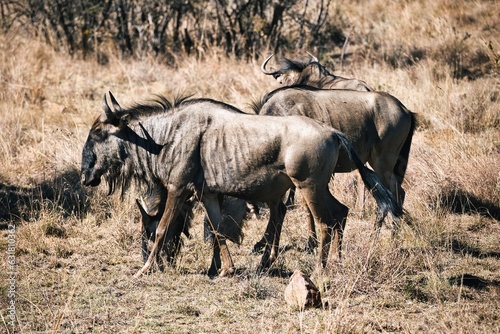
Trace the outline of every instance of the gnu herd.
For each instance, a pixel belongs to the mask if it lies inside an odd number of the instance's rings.
[[[332,240],[336,240],[335,247],[340,257],[342,240],[349,209],[334,197],[328,185],[335,173],[349,173],[357,169],[360,180],[376,201],[378,210],[374,225],[377,232],[382,226],[383,221],[390,218],[396,228],[404,220],[403,207],[405,195],[402,185],[407,167],[412,138],[416,125],[416,117],[398,99],[384,92],[376,91],[363,81],[332,75],[313,55],[306,62],[284,59],[274,68],[269,65],[272,55],[261,64],[262,72],[275,78],[283,87],[270,92],[261,100],[253,104],[254,114],[246,113],[226,103],[208,98],[177,97],[173,102],[161,96],[146,103],[122,107],[110,91],[103,99],[103,112],[92,125],[82,152],[81,182],[86,186],[98,186],[103,178],[111,195],[116,189],[124,193],[134,183],[140,191],[137,200],[142,219],[142,251],[144,266],[133,276],[137,278],[156,268],[163,268],[164,262],[173,263],[182,243],[182,234],[189,236],[194,204],[201,202],[205,212],[205,238],[212,243],[213,253],[208,276],[230,275],[236,270],[226,241],[241,242],[244,212],[250,207],[265,205],[269,208],[269,217],[264,234],[253,250],[264,250],[258,271],[268,269],[277,258],[282,227],[287,210],[285,194],[297,191],[308,214],[307,221],[301,222],[308,234],[307,249],[318,248],[316,269],[320,270],[327,265]],[[358,204],[362,206],[364,190],[359,186]]]

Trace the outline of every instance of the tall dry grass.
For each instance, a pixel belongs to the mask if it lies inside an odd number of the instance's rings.
[[[132,192],[123,199],[105,196],[104,189],[90,190],[80,188],[78,174],[81,150],[92,121],[101,111],[101,96],[110,89],[122,104],[130,104],[161,93],[170,96],[185,94],[222,100],[249,112],[248,103],[279,86],[260,73],[259,64],[224,57],[218,50],[207,50],[205,60],[179,56],[175,67],[147,57],[137,60],[123,60],[109,47],[110,61],[106,66],[55,52],[37,40],[13,35],[0,35],[0,112],[2,123],[0,142],[0,225],[16,224],[16,289],[17,333],[55,332],[145,333],[154,332],[291,332],[312,333],[405,332],[498,332],[500,265],[499,259],[500,175],[497,168],[500,155],[498,57],[498,4],[493,1],[339,2],[331,13],[346,27],[353,27],[342,72],[338,58],[330,57],[340,49],[321,53],[322,60],[339,74],[357,77],[397,97],[410,109],[418,114],[420,124],[414,139],[405,185],[407,193],[405,207],[413,218],[413,227],[404,226],[395,238],[386,227],[376,240],[371,233],[375,210],[370,198],[364,215],[355,211],[350,175],[336,175],[333,194],[352,209],[346,226],[344,259],[338,264],[333,258],[325,273],[312,273],[315,255],[301,252],[306,240],[303,210],[299,207],[288,213],[282,235],[282,252],[272,270],[263,276],[256,273],[259,257],[248,253],[263,232],[267,211],[261,219],[248,220],[242,246],[231,246],[237,268],[236,277],[210,280],[206,276],[211,250],[202,240],[202,210],[197,210],[192,239],[186,241],[176,265],[135,282],[129,278],[141,266],[139,217]],[[290,273],[297,268],[311,274],[329,305],[325,310],[298,311],[287,307],[282,298]],[[0,290],[4,330],[14,332],[5,321],[7,298],[6,274],[2,270]],[[2,236],[0,247],[4,255],[8,243]]]

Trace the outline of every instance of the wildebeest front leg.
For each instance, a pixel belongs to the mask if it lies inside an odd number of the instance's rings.
[[[213,254],[210,269],[209,267],[208,275],[212,277],[217,275],[220,268],[221,268],[220,276],[231,275],[234,271],[234,265],[224,236],[219,233],[220,229],[220,225],[223,221],[221,209],[221,202],[220,204],[221,197],[216,194],[203,194],[202,199],[208,217],[208,221],[213,232]],[[222,266],[221,263],[221,256],[222,258]]]
[[[180,212],[183,204],[187,197],[187,194],[179,191],[170,191],[166,202],[165,209],[156,231],[155,240],[148,258],[144,265],[134,276],[134,278],[138,278],[144,274],[148,273],[155,262],[158,256],[165,237],[167,242],[169,242],[168,232],[172,224],[176,222],[176,219]],[[165,232],[167,232],[167,236],[165,236]]]
[[[156,216],[152,217],[146,212],[142,204],[139,199],[136,199],[136,203],[140,211],[141,215],[141,223],[142,227],[141,230],[141,234],[142,244],[141,245],[143,261],[145,264],[149,256],[149,252],[148,247],[149,242],[154,239],[154,235],[157,225],[155,220]],[[160,220],[161,218],[157,219]]]

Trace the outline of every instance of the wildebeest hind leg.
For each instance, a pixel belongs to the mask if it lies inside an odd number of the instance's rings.
[[[290,206],[294,205],[295,201],[295,197],[296,187],[294,186],[292,186],[289,190],[287,199],[285,204],[286,206]]]
[[[309,253],[313,253],[314,251],[318,246],[318,241],[315,226],[314,218],[311,212],[304,199],[303,200],[303,204],[307,212],[307,217],[308,235],[308,239],[305,246],[304,251]]]
[[[334,223],[331,215],[326,207],[326,203],[333,203],[333,198],[326,186],[322,191],[316,190],[314,186],[313,188],[301,188],[300,190],[302,195],[303,195],[308,207],[312,214],[315,222],[320,226],[320,242],[318,254],[318,261],[317,263],[318,267],[324,268],[327,263],[333,231]]]
[[[268,223],[265,231],[262,237],[253,247],[251,253],[258,253],[262,252],[268,243],[272,241],[269,240],[269,236],[271,233],[271,228],[275,228],[272,226],[273,225]],[[280,211],[283,216],[285,215],[287,210],[287,206],[285,205],[280,205]]]
[[[203,194],[202,200],[208,217],[208,221],[214,235],[213,242],[213,254],[210,269],[209,267],[208,275],[212,277],[216,276],[220,268],[221,269],[220,276],[228,275],[234,273],[234,265],[224,236],[218,232],[224,229],[219,225],[224,222],[222,216],[220,201],[223,199],[217,194]],[[222,264],[221,261],[221,256],[222,258]]]
[[[269,207],[270,211],[270,216],[264,237],[266,241],[264,252],[260,263],[258,268],[258,272],[263,270],[269,268],[276,259],[278,255],[279,250],[279,246],[280,236],[282,228],[283,222],[286,212],[286,206],[280,198],[276,201],[271,201],[267,203]]]
[[[329,215],[331,215],[334,224],[334,228],[333,233],[337,232],[336,233],[336,237],[337,241],[336,246],[337,255],[339,260],[341,259],[343,235],[349,210],[349,208],[343,204],[338,201],[335,197],[331,196],[330,202],[327,206],[329,211]]]

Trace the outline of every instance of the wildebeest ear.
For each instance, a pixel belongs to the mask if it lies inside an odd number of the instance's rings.
[[[120,106],[115,98],[111,92],[110,90],[109,93],[110,99],[113,105],[113,107],[116,113],[120,113],[122,110],[121,106]]]
[[[311,62],[319,62],[318,58],[309,52],[307,52],[311,59]]]

